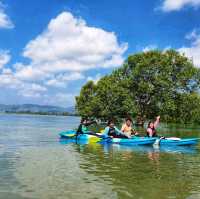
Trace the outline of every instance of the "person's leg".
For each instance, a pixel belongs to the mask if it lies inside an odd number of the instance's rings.
[[[127,136],[125,135],[119,134],[121,135],[114,135],[113,138],[126,138],[127,140]]]
[[[91,135],[95,135],[97,134],[91,131],[88,131],[87,134]]]

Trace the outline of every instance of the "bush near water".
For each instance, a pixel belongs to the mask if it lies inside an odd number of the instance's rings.
[[[129,56],[122,66],[113,71],[112,73],[101,78],[96,84],[92,81],[88,81],[82,88],[79,96],[76,97],[76,109],[80,115],[103,120],[107,120],[109,118],[115,118],[117,119],[126,117],[127,115],[138,118],[136,123],[143,124],[146,119],[151,119],[160,114],[162,121],[168,122],[185,123],[200,123],[200,95],[199,91],[200,85],[200,69],[194,66],[193,62],[184,55],[174,50],[161,51],[157,50],[150,51],[134,54]]]

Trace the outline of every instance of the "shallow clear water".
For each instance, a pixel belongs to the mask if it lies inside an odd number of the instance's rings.
[[[111,146],[101,145],[95,144],[81,145],[74,143],[60,143],[58,133],[64,130],[75,128],[79,122],[79,118],[73,117],[38,116],[26,115],[8,115],[2,114],[0,117],[0,199],[17,199],[34,198],[43,199],[90,198],[125,198],[148,199],[166,199],[164,198],[196,199],[200,198],[200,147],[155,148],[151,147],[128,147],[115,145]],[[196,126],[184,126],[173,125],[169,126],[162,124],[159,129],[160,134],[185,137],[200,136],[200,127]]]

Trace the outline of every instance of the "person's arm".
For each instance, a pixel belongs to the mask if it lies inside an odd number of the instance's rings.
[[[104,130],[104,132],[102,134],[103,137],[110,137],[108,136],[109,128],[110,127],[106,127]]]
[[[131,131],[132,134],[135,135],[139,135],[139,134],[136,130],[132,128]]]
[[[118,135],[124,135],[128,138],[130,138],[130,137],[121,131],[116,127],[115,126],[115,130]]]
[[[116,132],[118,135],[123,134],[122,130],[121,132],[117,127],[114,127]]]
[[[156,121],[154,123],[154,127],[155,129],[158,125],[160,120],[160,116],[157,116]]]
[[[125,124],[123,124],[121,130],[121,132],[124,132],[125,130]]]
[[[98,122],[94,121],[88,121],[86,125],[89,126],[93,124],[96,124]]]

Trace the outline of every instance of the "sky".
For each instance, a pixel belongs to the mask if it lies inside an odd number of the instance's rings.
[[[122,65],[124,61],[129,55],[134,53],[156,49],[166,50],[172,48],[184,54],[191,59],[196,67],[200,67],[200,0],[120,0],[41,0],[14,0],[0,0],[0,104],[21,104],[28,103],[46,105],[54,105],[66,107],[75,105],[75,96],[79,95],[80,89],[88,80],[92,80],[96,82],[103,76],[112,72],[113,69]]]

